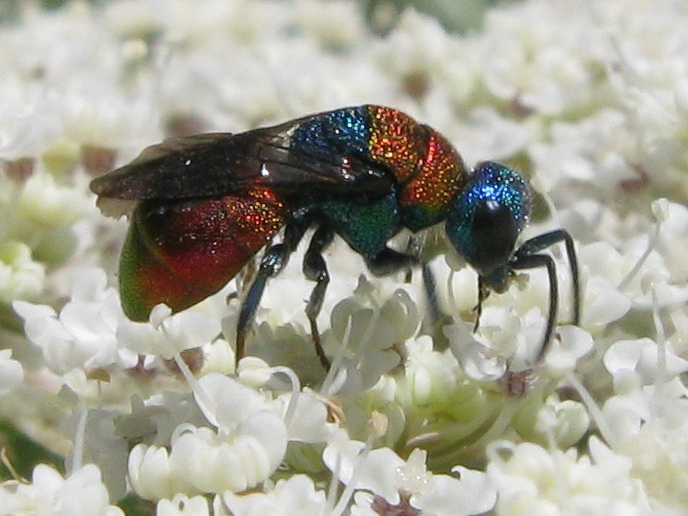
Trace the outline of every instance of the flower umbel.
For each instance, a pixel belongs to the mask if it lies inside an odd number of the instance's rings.
[[[682,514],[688,504],[688,393],[684,382],[688,368],[688,181],[688,8],[677,0],[608,0],[600,2],[522,0],[472,13],[452,2],[433,2],[437,18],[371,1],[365,14],[355,1],[168,0],[114,0],[107,2],[71,2],[47,11],[35,3],[10,2],[0,28],[0,299],[0,412],[4,429],[32,439],[67,460],[52,467],[53,457],[23,465],[36,450],[9,449],[7,462],[32,480],[12,479],[0,484],[0,514],[123,514],[113,503],[127,497],[156,514],[248,515],[541,514]],[[330,281],[317,321],[332,370],[323,370],[313,350],[310,323],[303,312],[315,283],[304,278],[301,264],[308,247],[302,245],[277,277],[270,279],[247,338],[246,354],[235,371],[235,331],[251,270],[205,301],[178,314],[159,304],[144,322],[128,321],[119,303],[116,264],[128,222],[108,220],[97,211],[88,185],[94,176],[130,161],[149,144],[197,132],[240,132],[328,110],[366,104],[389,105],[436,129],[456,146],[466,164],[497,159],[521,171],[533,189],[534,211],[521,240],[563,227],[573,236],[580,272],[582,314],[574,327],[570,269],[564,249],[551,248],[559,293],[557,321],[543,360],[536,359],[547,317],[551,281],[543,267],[519,271],[505,292],[487,297],[476,332],[477,275],[431,230],[420,255],[435,275],[434,299],[428,304],[419,271],[378,278],[365,274],[365,262],[338,236],[324,254]],[[481,28],[467,36],[446,29],[482,15]],[[406,234],[399,234],[388,245],[404,251]]]

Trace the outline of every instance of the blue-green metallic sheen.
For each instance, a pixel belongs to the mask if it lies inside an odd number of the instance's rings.
[[[296,152],[304,152],[328,158],[339,155],[368,156],[370,132],[369,114],[364,106],[352,108],[346,108],[326,113],[320,116],[316,116],[304,122],[296,129],[292,138],[291,148]]]
[[[349,200],[335,200],[318,203],[312,207],[330,220],[337,233],[355,250],[364,256],[371,257],[376,255],[384,249],[388,240],[398,231],[399,213],[399,206],[395,191],[376,201],[361,203],[353,202]]]
[[[453,202],[446,224],[447,235],[455,248],[469,263],[473,264],[472,258],[476,256],[474,221],[477,208],[482,204],[489,202],[496,205],[505,206],[509,209],[513,222],[518,234],[526,226],[531,210],[531,197],[528,187],[522,177],[514,170],[493,162],[485,162],[478,165],[474,171],[465,190]]]

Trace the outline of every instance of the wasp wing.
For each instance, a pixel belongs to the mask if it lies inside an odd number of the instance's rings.
[[[327,153],[290,149],[291,135],[301,120],[296,120],[278,126],[259,129],[239,134],[223,133],[211,133],[171,139],[147,148],[131,163],[92,181],[91,189],[102,198],[130,200],[163,199],[177,200],[194,198],[217,197],[261,187],[271,188],[280,193],[304,191],[343,195],[360,192],[373,196],[387,194],[392,184],[391,176],[385,168],[361,156],[344,155],[335,149]]]

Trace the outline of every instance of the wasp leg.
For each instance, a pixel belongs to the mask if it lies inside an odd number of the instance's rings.
[[[412,234],[410,237],[404,254],[416,258],[416,260],[420,261],[420,257],[425,240],[425,235],[419,234]],[[406,284],[412,282],[412,268],[410,267],[407,272],[405,279]],[[434,281],[434,276],[432,280]]]
[[[284,242],[271,245],[266,249],[255,277],[242,303],[237,325],[235,366],[244,357],[246,334],[254,319],[256,311],[262,297],[268,278],[272,277],[279,273],[286,264],[290,255],[296,248],[308,226],[298,221],[288,225],[285,229]]]
[[[433,322],[438,320],[442,315],[438,300],[435,277],[428,265],[420,260],[416,254],[407,254],[399,252],[389,248],[384,248],[383,251],[372,257],[366,258],[366,263],[371,273],[377,276],[383,276],[395,273],[405,268],[410,268],[420,265],[425,293],[426,294],[431,318]]]
[[[482,312],[483,302],[489,297],[490,291],[485,284],[483,277],[479,275],[478,280],[478,300],[476,305],[473,309],[476,313],[476,318],[474,323],[473,332],[474,334],[478,331],[480,324],[480,319]]]
[[[533,255],[560,242],[564,242],[570,266],[572,281],[574,315],[572,323],[577,326],[580,322],[581,304],[579,269],[577,257],[573,240],[569,233],[565,230],[559,229],[532,238],[523,243],[517,250],[514,256],[517,262],[521,258],[526,256]]]
[[[550,286],[550,293],[549,310],[545,332],[541,346],[537,356],[537,362],[541,361],[549,345],[556,321],[558,310],[558,283],[555,264],[552,258],[548,255],[536,254],[540,251],[562,241],[565,243],[567,253],[570,264],[572,279],[574,311],[574,324],[578,324],[580,319],[580,288],[578,264],[573,241],[569,233],[564,230],[556,230],[545,234],[537,236],[523,243],[516,251],[510,261],[510,266],[515,270],[519,270],[543,267],[547,269]]]
[[[322,225],[314,233],[303,261],[303,274],[310,280],[317,282],[313,289],[306,307],[306,314],[309,321],[316,353],[323,367],[328,371],[331,365],[323,350],[316,319],[321,310],[325,294],[330,278],[326,263],[322,255],[323,250],[333,241],[334,231],[328,226]]]
[[[413,261],[407,272],[405,279],[405,283],[410,283],[412,279],[412,274],[413,266],[421,263],[421,274],[423,287],[426,298],[428,313],[432,326],[444,315],[439,304],[437,289],[437,282],[434,274],[427,263],[421,261],[420,257],[426,237],[426,234],[412,234],[407,245],[406,250],[404,254],[412,258]]]
[[[511,262],[511,266],[515,270],[531,269],[541,267],[546,267],[549,279],[550,287],[550,294],[549,311],[544,336],[538,353],[536,357],[536,362],[539,363],[545,354],[550,342],[554,327],[558,311],[558,281],[556,275],[555,263],[549,255],[534,254],[532,255],[525,255],[517,258]]]
[[[419,260],[414,256],[402,253],[389,248],[385,247],[381,252],[374,256],[365,258],[367,266],[371,273],[377,276],[383,276],[392,274],[406,268],[410,268],[419,264]]]
[[[437,282],[434,274],[426,262],[421,264],[421,273],[424,290],[427,302],[427,309],[429,313],[430,323],[434,326],[444,315],[439,303],[437,288]]]

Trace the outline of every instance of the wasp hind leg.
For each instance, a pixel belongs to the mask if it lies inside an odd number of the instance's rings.
[[[326,263],[322,255],[325,248],[330,245],[334,237],[334,233],[328,225],[322,225],[315,232],[312,237],[303,262],[303,272],[308,279],[316,282],[306,307],[306,314],[310,324],[312,337],[318,358],[325,369],[329,370],[331,365],[322,347],[319,331],[317,325],[317,317],[321,310],[324,298],[330,279]]]
[[[256,311],[262,297],[268,279],[279,273],[288,261],[289,257],[296,248],[308,227],[304,224],[298,221],[286,226],[285,231],[284,241],[267,247],[252,284],[242,302],[237,325],[235,367],[244,356],[246,335],[254,320]]]

